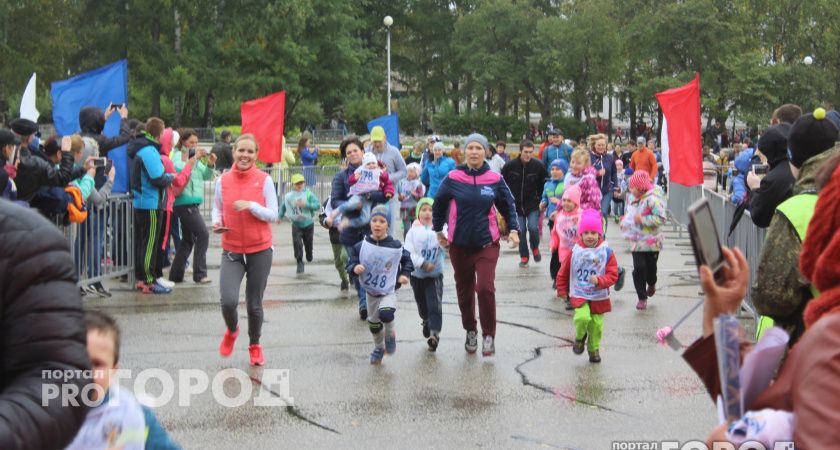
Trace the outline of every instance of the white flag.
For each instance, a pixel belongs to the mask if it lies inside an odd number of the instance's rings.
[[[37,122],[40,115],[36,107],[36,74],[33,73],[26,87],[21,100],[20,111],[20,117]]]

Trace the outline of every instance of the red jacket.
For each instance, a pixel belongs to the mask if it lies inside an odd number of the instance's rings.
[[[570,273],[573,269],[571,266],[572,252],[568,252],[561,263],[561,270],[558,271],[556,281],[557,297],[566,297],[569,293],[569,283]],[[614,252],[609,248],[609,256],[604,274],[598,274],[598,280],[597,287],[600,289],[606,289],[614,285],[618,279],[618,267]],[[589,302],[592,314],[602,314],[611,311],[611,302],[608,297],[606,300]],[[571,297],[570,300],[574,308],[579,308],[589,300],[581,298]],[[579,238],[575,245],[583,247],[583,241]],[[601,245],[604,241],[600,239],[597,245]]]

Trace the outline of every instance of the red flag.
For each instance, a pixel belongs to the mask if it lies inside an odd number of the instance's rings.
[[[254,135],[259,146],[258,159],[266,163],[277,163],[281,161],[282,155],[282,145],[284,129],[285,97],[285,90],[271,95],[241,103],[242,134],[249,133]]]
[[[668,156],[670,165],[669,180],[686,186],[700,185],[703,181],[701,128],[700,107],[700,81],[698,72],[694,80],[683,86],[667,90],[656,95],[667,123],[667,134],[662,136],[664,142],[667,138]]]

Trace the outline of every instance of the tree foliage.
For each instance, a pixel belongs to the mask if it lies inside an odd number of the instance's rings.
[[[655,92],[684,83],[700,72],[703,111],[711,119],[727,120],[733,116],[753,124],[765,124],[771,111],[782,102],[798,103],[807,110],[819,105],[835,105],[840,96],[840,9],[833,0],[326,0],[15,0],[0,2],[0,120],[16,117],[21,92],[31,72],[38,72],[39,109],[49,121],[49,83],[126,57],[129,62],[130,107],[133,116],[159,115],[174,125],[208,126],[238,122],[239,103],[283,89],[287,92],[287,122],[293,127],[320,126],[341,115],[360,133],[369,119],[385,112],[385,15],[392,15],[392,64],[396,105],[406,131],[421,133],[431,129],[469,128],[493,130],[497,137],[521,133],[530,111],[559,120],[587,120],[599,113],[605,95],[620,99],[622,113],[633,123],[656,115]],[[803,57],[812,56],[814,65],[803,65]]]

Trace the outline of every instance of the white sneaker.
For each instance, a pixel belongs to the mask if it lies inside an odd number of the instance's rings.
[[[156,279],[156,282],[162,286],[171,289],[175,286],[174,282],[170,281],[163,277],[159,277],[161,278]]]

